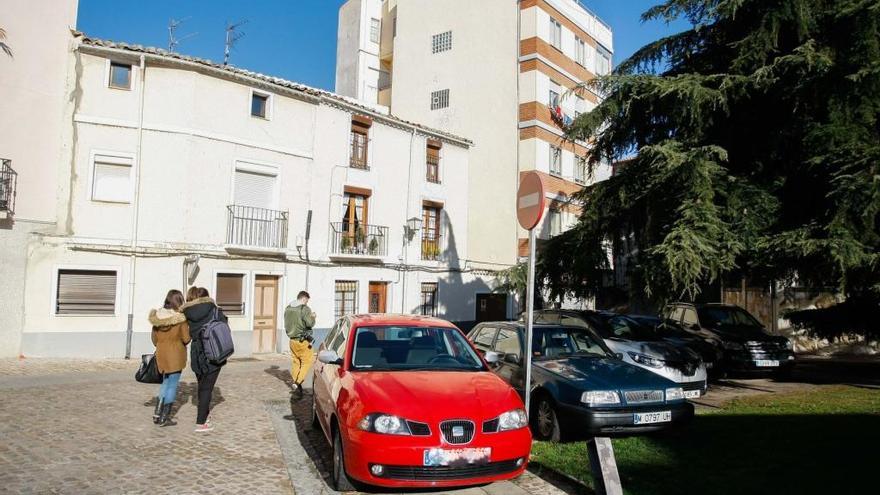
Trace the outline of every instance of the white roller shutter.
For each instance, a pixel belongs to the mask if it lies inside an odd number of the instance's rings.
[[[234,205],[247,206],[269,209],[275,209],[275,186],[277,178],[275,175],[262,174],[254,172],[236,169],[235,174]]]
[[[116,160],[114,159],[98,161],[104,157],[99,157],[94,164],[94,172],[92,194],[92,199],[96,201],[102,201],[126,203],[131,203],[132,187],[132,182],[131,175],[132,167],[130,161]]]

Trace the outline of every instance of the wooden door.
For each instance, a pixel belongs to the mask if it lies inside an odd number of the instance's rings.
[[[278,325],[278,293],[279,281],[278,277],[258,275],[255,277],[254,298],[253,353],[265,353],[276,352],[276,337]]]
[[[369,313],[385,313],[387,309],[386,307],[387,295],[387,283],[383,282],[370,282],[369,287]]]

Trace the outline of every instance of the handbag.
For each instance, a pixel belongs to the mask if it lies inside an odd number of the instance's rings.
[[[163,380],[163,375],[159,372],[156,360],[155,354],[143,354],[141,364],[135,375],[135,380],[141,383],[161,384]]]

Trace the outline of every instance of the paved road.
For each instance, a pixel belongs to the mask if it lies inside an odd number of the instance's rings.
[[[0,360],[0,493],[110,493],[315,494],[332,493],[325,480],[329,469],[329,449],[318,432],[311,429],[308,418],[310,398],[292,403],[289,399],[289,361],[282,357],[232,362],[220,373],[211,417],[217,428],[208,434],[193,433],[196,412],[195,376],[185,370],[178,395],[177,427],[157,428],[151,421],[152,407],[146,405],[159,386],[137,384],[132,377],[138,363],[119,360],[100,361],[54,360]],[[556,495],[564,493],[528,473],[513,482],[499,483],[480,488],[454,491],[455,495]]]

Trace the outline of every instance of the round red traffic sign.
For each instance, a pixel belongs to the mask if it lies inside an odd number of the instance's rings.
[[[540,174],[534,171],[530,171],[522,174],[517,197],[517,217],[520,225],[527,230],[532,230],[541,220],[543,216],[545,208],[545,190],[543,181]]]

